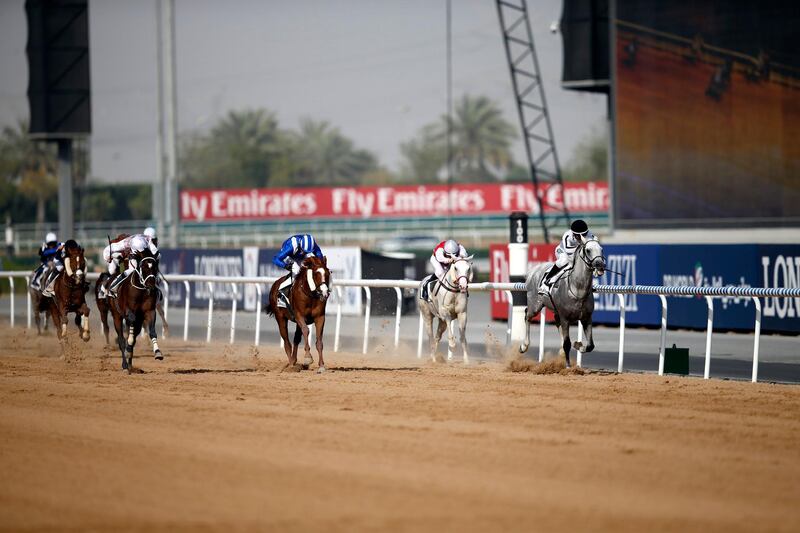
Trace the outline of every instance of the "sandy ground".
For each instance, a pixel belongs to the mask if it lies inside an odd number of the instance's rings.
[[[278,349],[163,341],[164,362],[153,361],[147,342],[140,342],[136,363],[144,372],[128,376],[119,370],[119,357],[95,338],[86,345],[75,339],[62,351],[54,337],[37,338],[25,330],[0,329],[0,523],[3,530],[60,530],[503,531],[799,530],[800,521],[800,387],[630,374],[544,374],[512,372],[504,362],[471,365],[426,363],[402,354],[366,357],[328,352],[328,373],[281,372],[284,360]]]

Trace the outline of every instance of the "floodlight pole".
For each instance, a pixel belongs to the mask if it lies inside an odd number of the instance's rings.
[[[72,168],[72,140],[67,138],[57,140],[58,173],[59,187],[58,191],[59,213],[59,237],[63,241],[74,237],[73,187]]]

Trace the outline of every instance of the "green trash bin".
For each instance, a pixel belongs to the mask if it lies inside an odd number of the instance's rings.
[[[664,373],[668,374],[689,375],[689,348],[677,348],[675,344],[673,344],[672,348],[665,349],[664,359]]]

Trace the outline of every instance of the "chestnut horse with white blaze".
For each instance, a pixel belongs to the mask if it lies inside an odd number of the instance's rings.
[[[330,272],[327,266],[327,257],[319,258],[311,256],[303,260],[301,267],[290,289],[290,307],[278,307],[278,289],[290,274],[282,277],[274,282],[270,290],[268,303],[265,309],[266,314],[275,316],[288,360],[287,367],[296,365],[298,348],[301,338],[305,341],[305,356],[303,366],[307,367],[313,363],[309,341],[309,324],[314,323],[316,338],[316,347],[318,355],[318,373],[325,372],[323,352],[323,334],[327,301],[330,291]],[[293,343],[289,343],[288,326],[289,320],[297,324]]]
[[[53,297],[40,296],[37,312],[50,312],[59,339],[63,339],[67,334],[68,313],[75,313],[75,323],[81,330],[81,338],[85,341],[90,341],[89,320],[90,310],[85,300],[85,295],[89,288],[89,284],[85,281],[86,262],[84,256],[84,249],[74,240],[70,239],[64,243],[64,257],[63,261],[64,269],[56,278],[53,285]]]

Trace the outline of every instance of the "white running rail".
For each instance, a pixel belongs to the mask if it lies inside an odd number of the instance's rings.
[[[623,286],[595,285],[594,292],[617,294],[620,302],[620,313],[618,371],[624,370],[625,294],[656,295],[661,299],[662,313],[658,373],[663,376],[667,323],[667,296],[678,296],[693,295],[705,297],[708,311],[704,373],[704,379],[710,379],[711,344],[713,325],[713,297],[736,296],[751,297],[755,304],[755,316],[752,382],[757,382],[762,310],[759,297],[800,297],[800,288],[762,288],[730,286],[726,287],[698,287],[694,286],[674,287],[629,285]],[[262,285],[273,283],[278,278],[270,277],[238,277],[168,274],[163,277],[170,283],[183,282],[185,290],[184,317],[184,340],[188,340],[188,331],[191,282],[208,284],[209,294],[206,341],[210,342],[213,323],[214,283],[225,283],[233,285],[253,284],[257,292],[255,336],[254,343],[257,347],[260,342]],[[398,347],[402,300],[402,289],[418,289],[420,282],[413,280],[383,280],[379,279],[359,280],[340,279],[334,281],[337,296],[334,351],[338,351],[340,338],[342,287],[361,287],[365,292],[366,300],[362,353],[368,352],[371,293],[370,288],[394,288],[397,296],[394,343]],[[8,279],[10,287],[10,325],[15,326],[15,311],[14,278],[24,278],[27,286],[31,274],[26,271],[0,271],[0,276]],[[525,291],[525,283],[499,283],[485,282],[469,284],[469,289],[475,291],[507,291]],[[544,313],[540,315],[539,362],[544,358]],[[230,343],[234,342],[237,306],[234,299],[231,309],[231,320]],[[418,357],[421,357],[423,323],[420,316],[418,339]],[[30,295],[27,291],[27,327],[30,328],[32,315]],[[98,273],[89,273],[86,279],[97,280]],[[507,343],[510,338],[511,316],[509,312]],[[164,310],[167,316],[169,301],[165,297]]]

